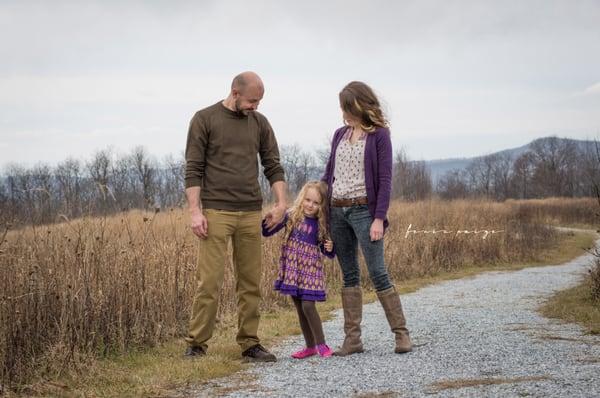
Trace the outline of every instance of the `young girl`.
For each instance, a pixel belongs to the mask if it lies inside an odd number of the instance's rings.
[[[280,258],[280,267],[274,289],[283,294],[291,296],[297,311],[300,325],[306,344],[305,348],[293,353],[292,358],[301,359],[318,354],[322,357],[329,357],[334,353],[325,343],[321,320],[315,305],[315,301],[325,301],[326,295],[322,258],[321,253],[330,258],[335,256],[332,240],[328,240],[326,227],[327,219],[327,190],[323,183],[316,181],[310,181],[302,188],[292,208],[287,213],[283,221],[269,231],[263,219],[262,232],[263,236],[271,236],[285,228],[285,237]]]

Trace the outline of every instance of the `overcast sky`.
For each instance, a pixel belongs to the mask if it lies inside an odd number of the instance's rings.
[[[233,75],[245,70],[255,70],[263,79],[267,90],[259,109],[271,122],[281,145],[298,143],[308,149],[324,146],[341,122],[337,93],[349,80],[363,80],[372,86],[383,101],[391,122],[394,148],[404,147],[412,160],[472,156],[523,145],[538,137],[553,135],[582,139],[600,138],[600,1],[372,1],[116,1],[0,1],[0,167],[11,161],[30,165],[40,161],[53,163],[71,157],[86,159],[95,151],[109,146],[122,153],[142,144],[159,159],[166,154],[180,154],[184,148],[189,120],[196,111],[226,97]]]

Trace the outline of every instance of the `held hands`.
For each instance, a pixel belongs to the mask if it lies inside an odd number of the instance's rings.
[[[370,235],[371,241],[377,241],[383,238],[384,228],[383,224],[383,220],[375,218],[370,228]]]
[[[194,210],[191,214],[191,222],[190,226],[194,234],[201,239],[206,239],[208,235],[208,228],[207,221],[206,217],[202,213],[202,211],[198,209],[199,210]]]
[[[268,230],[269,231],[273,230],[284,218],[286,209],[285,205],[277,204],[271,208],[269,212],[266,213],[265,218],[265,224]]]
[[[327,252],[332,252],[333,248],[333,241],[329,240],[326,240],[324,244],[324,247]]]

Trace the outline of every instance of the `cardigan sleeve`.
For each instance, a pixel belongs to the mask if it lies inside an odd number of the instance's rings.
[[[391,194],[392,175],[393,159],[391,137],[388,129],[383,129],[378,135],[376,144],[378,164],[378,174],[376,177],[378,181],[377,204],[375,211],[374,217],[385,221],[390,202]]]

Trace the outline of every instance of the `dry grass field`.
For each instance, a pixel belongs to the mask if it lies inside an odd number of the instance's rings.
[[[187,226],[187,213],[179,209],[153,213],[137,211],[108,217],[84,218],[46,226],[31,226],[0,233],[0,275],[0,388],[17,391],[33,379],[53,379],[62,374],[76,372],[94,359],[110,357],[171,341],[185,333],[195,285],[195,264],[197,256],[196,241]],[[429,201],[413,203],[394,203],[389,214],[391,226],[385,238],[387,266],[398,286],[411,280],[485,265],[521,263],[539,260],[561,240],[558,233],[545,224],[586,224],[594,204],[592,200],[555,199],[543,201],[510,201],[503,203],[484,201]],[[263,309],[267,315],[288,306],[287,301],[274,292],[271,287],[276,275],[281,240],[277,237],[264,240],[262,281]],[[231,264],[227,263],[218,316],[225,325],[235,312],[235,287]],[[328,262],[328,284],[331,297],[339,291],[341,276],[336,264]]]
[[[574,227],[589,228],[598,227],[600,224],[600,209],[598,199],[594,198],[579,198],[575,199],[555,198],[550,198],[546,199],[514,200],[505,201],[508,204],[519,207],[519,214],[526,214],[530,217],[534,217],[548,224]]]

